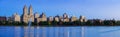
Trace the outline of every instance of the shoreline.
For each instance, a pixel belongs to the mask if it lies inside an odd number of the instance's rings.
[[[30,26],[33,27],[79,27],[77,26]],[[83,26],[79,26],[82,27],[98,27],[97,25],[91,26],[93,25],[89,26],[91,25],[87,26],[89,25],[85,25]],[[110,27],[112,25],[100,25],[102,26],[106,26]],[[3,26],[11,26],[9,25],[0,25],[0,27]],[[29,27],[27,26],[20,26],[21,27]],[[120,26],[120,25],[113,25],[116,26]],[[13,26],[13,25],[12,24],[12,26]],[[18,27],[19,27],[19,26],[18,26]]]

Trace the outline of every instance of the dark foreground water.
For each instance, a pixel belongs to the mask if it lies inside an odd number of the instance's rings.
[[[0,37],[120,37],[120,26],[107,26],[109,27],[105,26],[84,26],[80,27],[82,26],[68,27],[29,27],[31,28],[26,27],[14,26],[0,26]]]

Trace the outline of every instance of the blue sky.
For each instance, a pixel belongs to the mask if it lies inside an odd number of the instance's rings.
[[[120,20],[120,0],[0,0],[0,16],[12,16],[12,13],[13,15],[16,11],[20,16],[23,12],[23,6],[26,4],[28,8],[30,5],[31,4],[33,8],[33,13],[38,12],[39,12],[40,15],[42,12],[46,12],[44,13],[48,16],[56,16],[58,14],[59,15],[63,15],[61,14],[66,13],[70,16],[77,16],[79,18],[80,15],[86,16],[86,18],[90,19],[94,18],[105,19],[113,19],[114,18]]]

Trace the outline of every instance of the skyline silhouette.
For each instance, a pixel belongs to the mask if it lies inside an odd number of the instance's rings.
[[[102,19],[113,19],[113,18],[117,20],[120,20],[120,14],[119,16],[120,8],[120,0],[96,0],[98,1],[94,0],[90,0],[92,1],[86,0],[0,0],[0,6],[1,4],[0,8],[0,12],[1,12],[0,16],[8,16],[6,17],[10,16],[14,15],[13,14],[17,12],[20,16],[23,12],[23,10],[22,10],[24,5],[27,5],[27,7],[31,4],[33,8],[33,13],[38,12],[40,14],[43,12],[48,16],[46,17],[59,15],[61,16],[63,13],[67,13],[69,16],[76,16],[78,19],[80,15],[86,16],[86,18],[91,19],[95,19],[93,18],[97,19],[95,18]]]

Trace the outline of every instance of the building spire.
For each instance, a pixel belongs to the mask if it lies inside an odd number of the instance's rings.
[[[32,11],[33,13],[32,9],[32,5],[30,3],[29,10],[29,15],[33,15],[33,14]]]
[[[24,4],[23,13],[23,14],[27,14],[28,12],[27,6],[25,5]]]

